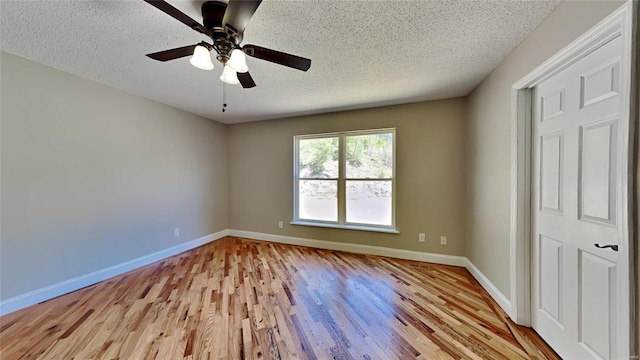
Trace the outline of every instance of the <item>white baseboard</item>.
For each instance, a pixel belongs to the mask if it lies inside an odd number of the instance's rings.
[[[21,309],[56,297],[85,287],[144,266],[203,245],[219,239],[228,235],[227,229],[196,239],[150,254],[80,276],[67,280],[1,301],[0,302],[0,316],[16,311]]]
[[[305,246],[324,249],[344,251],[348,252],[372,255],[376,255],[411,260],[464,267],[466,264],[466,258],[461,256],[446,255],[383,247],[367,245],[320,240],[253,232],[230,229],[228,235],[232,236],[287,244]]]
[[[511,315],[511,302],[489,279],[466,257],[466,268],[472,275],[489,294],[498,304],[506,313],[507,315]]]
[[[195,248],[227,236],[232,236],[302,246],[372,255],[385,256],[402,259],[465,267],[507,314],[511,314],[511,303],[480,270],[465,257],[422,252],[376,246],[328,241],[228,229],[227,229],[163,250],[116,265],[23,294],[4,300],[0,302],[0,316],[4,315],[53,298],[85,287],[110,278]]]

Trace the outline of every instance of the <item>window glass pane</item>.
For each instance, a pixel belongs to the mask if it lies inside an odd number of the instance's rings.
[[[299,177],[304,178],[338,178],[338,148],[339,144],[338,137],[332,137],[330,138],[306,139],[299,140]]]
[[[337,180],[299,180],[299,218],[303,219],[329,221],[337,221],[338,217],[337,212]]]
[[[347,181],[346,186],[346,218],[347,222],[372,224],[379,225],[392,225],[392,181]]]
[[[393,133],[384,133],[382,134],[372,134],[366,135],[346,136],[346,178],[391,178],[393,174]]]

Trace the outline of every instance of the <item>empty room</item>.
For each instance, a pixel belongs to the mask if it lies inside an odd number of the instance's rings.
[[[506,0],[172,0],[0,1],[0,359],[638,359],[640,295],[638,258],[639,112],[638,1]]]

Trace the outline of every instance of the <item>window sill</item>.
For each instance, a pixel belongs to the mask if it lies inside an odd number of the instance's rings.
[[[396,234],[400,234],[398,230],[391,228],[383,228],[370,226],[360,225],[349,225],[339,224],[323,223],[303,221],[293,221],[289,224],[293,225],[310,226],[317,227],[332,228],[350,230],[354,230],[376,232]]]

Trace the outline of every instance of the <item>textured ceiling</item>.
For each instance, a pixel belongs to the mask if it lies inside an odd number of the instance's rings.
[[[324,0],[320,1],[264,0],[246,28],[243,44],[251,43],[313,59],[311,67],[307,73],[248,57],[247,62],[257,87],[243,90],[239,85],[227,87],[228,112],[221,113],[223,88],[219,77],[223,67],[218,63],[213,71],[198,70],[189,64],[188,57],[163,63],[149,59],[144,54],[192,44],[209,39],[140,0],[111,1],[0,1],[1,50],[228,124],[308,114],[446,98],[466,95],[559,4],[561,0],[541,1],[399,1]],[[200,7],[202,1],[168,1],[173,5],[201,23]]]

